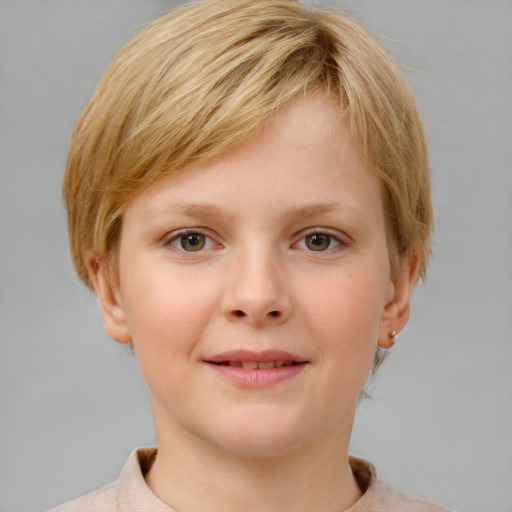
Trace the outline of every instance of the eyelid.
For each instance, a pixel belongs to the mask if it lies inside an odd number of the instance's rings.
[[[349,236],[343,233],[338,230],[334,230],[329,228],[319,227],[315,227],[313,228],[309,228],[300,232],[297,236],[297,241],[292,245],[297,246],[300,242],[304,241],[307,236],[318,234],[324,234],[329,236],[332,240],[336,242],[336,247],[330,247],[323,251],[317,251],[320,252],[328,252],[341,247],[346,247],[350,245],[351,240]]]
[[[215,240],[210,231],[204,228],[196,227],[191,228],[186,228],[175,230],[170,233],[164,237],[163,241],[163,245],[168,247],[172,247],[180,252],[184,253],[188,253],[201,252],[207,249],[210,249],[214,247],[219,247],[220,243]],[[188,234],[201,234],[206,238],[206,242],[204,247],[197,251],[187,251],[180,247],[173,245],[174,243],[179,241],[181,237]]]
[[[184,235],[197,233],[203,235],[207,239],[206,244],[199,252],[216,247],[221,247],[222,245],[211,232],[209,229],[198,227],[191,227],[175,230],[163,237],[163,245],[173,247],[184,253],[192,253],[195,251],[187,251],[182,248],[172,245],[176,242]],[[296,246],[308,236],[316,234],[324,234],[329,236],[336,243],[335,247],[330,247],[324,251],[318,252],[328,252],[341,247],[350,246],[351,240],[349,236],[339,231],[331,228],[318,227],[314,227],[303,230],[294,237],[297,241],[291,245]]]

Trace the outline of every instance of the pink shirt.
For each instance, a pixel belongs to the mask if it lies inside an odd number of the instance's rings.
[[[141,512],[145,511],[160,512],[177,512],[157,497],[146,484],[144,474],[148,471],[156,455],[156,448],[141,448],[132,453],[125,464],[118,480],[99,489],[55,508],[50,512]],[[377,481],[375,469],[370,463],[362,459],[350,457],[350,465],[363,492],[363,496],[346,512],[448,512],[447,509],[426,500],[403,493],[386,484]]]

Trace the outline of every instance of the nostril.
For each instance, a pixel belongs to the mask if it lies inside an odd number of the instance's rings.
[[[244,317],[245,315],[245,313],[241,310],[236,310],[234,313],[236,317]]]
[[[269,314],[269,315],[274,317],[278,317],[280,313],[278,312],[280,311],[271,311]]]

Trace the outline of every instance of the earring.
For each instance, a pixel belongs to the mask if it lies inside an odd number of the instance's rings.
[[[390,347],[388,348],[392,348],[393,347],[395,343],[398,338],[397,334],[395,330],[394,331],[393,329],[389,335],[390,339],[391,337],[390,343]]]

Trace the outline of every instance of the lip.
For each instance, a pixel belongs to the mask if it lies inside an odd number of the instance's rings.
[[[277,350],[267,350],[258,352],[247,350],[235,350],[221,353],[208,358],[204,361],[211,363],[233,362],[237,361],[258,362],[265,362],[281,360],[291,361],[295,363],[303,363],[308,361],[288,352]]]
[[[203,360],[207,365],[223,377],[239,386],[247,388],[262,388],[272,386],[289,379],[298,375],[308,366],[310,362],[298,356],[284,351],[274,350],[268,350],[260,352],[256,352],[248,350],[236,350],[221,353]],[[231,366],[223,363],[240,362],[270,362],[273,361],[286,361],[294,363],[289,366],[283,366],[264,369],[255,369]]]

